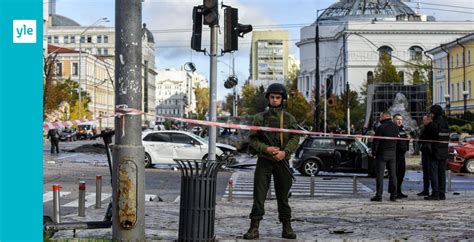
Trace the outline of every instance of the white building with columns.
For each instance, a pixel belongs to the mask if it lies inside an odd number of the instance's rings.
[[[170,69],[162,69],[157,72],[156,87],[156,124],[161,124],[166,120],[162,117],[189,117],[196,112],[196,99],[194,89],[199,86],[202,87],[208,87],[208,81],[203,74],[186,71],[182,68],[180,70]]]
[[[465,35],[474,31],[474,23],[468,21],[458,22],[438,21],[416,12],[399,0],[340,0],[323,11],[316,22],[300,29],[300,41],[296,43],[300,50],[300,73],[298,77],[298,89],[308,100],[312,100],[314,96],[313,92],[316,84],[316,42],[319,41],[319,75],[321,91],[324,90],[326,80],[335,93],[339,94],[344,91],[345,83],[349,82],[351,89],[360,90],[362,83],[373,76],[381,53],[387,52],[391,54],[392,61],[405,83],[410,83],[412,75],[411,69],[407,67],[408,63],[419,63],[430,59],[424,55],[425,51]],[[317,24],[319,28],[319,37],[315,38]]]

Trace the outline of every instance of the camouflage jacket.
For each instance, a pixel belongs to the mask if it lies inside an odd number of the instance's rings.
[[[276,146],[285,151],[286,154],[285,159],[289,160],[292,153],[294,153],[298,146],[299,142],[299,135],[292,133],[283,133],[283,142],[281,145],[280,132],[278,132],[252,131],[250,135],[250,144],[257,153],[258,156],[264,158],[271,160],[276,160],[270,154],[266,153],[266,149],[270,146]],[[281,112],[284,112],[283,119],[283,128],[290,129],[297,129],[297,125],[296,120],[290,113],[286,112],[281,108],[270,108],[266,111],[255,115],[253,125],[258,126],[280,128],[280,124]],[[265,132],[266,135],[262,134]],[[268,138],[271,139],[269,142]]]

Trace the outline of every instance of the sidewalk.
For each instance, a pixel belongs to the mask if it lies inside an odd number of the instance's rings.
[[[396,240],[474,240],[474,192],[463,192],[455,196],[452,192],[448,193],[446,201],[426,201],[421,197],[417,197],[414,192],[408,194],[409,198],[392,202],[388,201],[388,194],[384,194],[384,201],[380,203],[370,202],[370,197],[374,194],[365,194],[357,196],[341,196],[306,198],[290,198],[290,202],[293,212],[293,227],[298,236],[298,240]],[[216,238],[221,241],[236,241],[248,229],[249,223],[248,215],[250,211],[252,203],[250,199],[237,199],[230,202],[225,199],[217,201],[215,228]],[[178,236],[179,202],[153,202],[146,202],[145,220],[146,224],[146,240],[176,240]],[[281,225],[278,221],[276,200],[268,200],[266,204],[266,215],[260,226],[260,237],[262,241],[281,240]],[[76,230],[76,237],[91,239],[112,239],[112,229],[103,229],[99,230]],[[75,215],[63,216],[62,221],[73,221],[102,220],[106,208],[98,209],[91,207],[86,210],[86,218],[79,218]],[[73,238],[73,231],[59,231],[52,239],[60,241]]]

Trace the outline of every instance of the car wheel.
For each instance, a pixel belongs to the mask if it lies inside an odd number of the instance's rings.
[[[311,159],[304,162],[302,170],[303,175],[310,176],[312,175],[310,174],[316,175],[319,173],[321,166],[319,162],[313,159]]]
[[[145,168],[150,168],[152,164],[152,160],[150,155],[147,153],[145,153],[145,157],[144,162]]]
[[[472,158],[468,160],[465,163],[465,167],[466,171],[470,173],[474,173],[474,158]]]

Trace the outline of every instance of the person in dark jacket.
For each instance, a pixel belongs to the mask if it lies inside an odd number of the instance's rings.
[[[376,187],[376,195],[370,199],[378,202],[382,201],[384,171],[387,166],[389,173],[389,185],[390,201],[396,201],[397,195],[397,190],[396,164],[396,147],[397,141],[390,139],[383,139],[375,138],[372,147],[372,154],[375,159]],[[387,112],[382,112],[379,118],[381,125],[375,130],[375,136],[398,138],[399,136],[399,128],[392,122],[391,115]]]
[[[431,123],[431,133],[433,136],[433,140],[437,141],[439,142],[433,142],[432,147],[432,152],[430,168],[430,179],[432,190],[432,194],[424,199],[427,200],[445,200],[446,198],[445,194],[446,186],[446,169],[447,159],[449,154],[448,147],[449,135],[450,133],[449,126],[441,106],[437,105],[433,105],[430,109],[430,113],[433,121]]]
[[[54,153],[55,150],[58,155],[59,153],[59,141],[60,135],[58,130],[56,129],[51,129],[48,131],[47,138],[50,139],[51,147],[51,154],[55,154]]]
[[[264,206],[265,200],[270,184],[271,178],[273,177],[278,207],[279,220],[282,224],[282,237],[288,239],[295,239],[296,235],[291,226],[291,209],[288,202],[289,191],[292,185],[292,175],[290,172],[288,162],[292,153],[297,149],[299,141],[299,135],[292,133],[258,131],[250,133],[250,145],[256,152],[258,156],[257,163],[254,175],[253,204],[250,215],[251,223],[248,232],[243,235],[243,239],[255,239],[259,238],[259,224],[265,213]],[[289,113],[285,111],[283,106],[284,100],[287,100],[287,92],[285,86],[275,82],[268,87],[265,96],[269,102],[269,106],[267,111],[256,114],[253,123],[256,126],[280,128],[293,129],[297,129],[296,119]]]
[[[420,150],[422,154],[421,156],[422,160],[423,182],[423,191],[417,194],[419,196],[430,196],[429,190],[430,186],[430,164],[431,164],[430,160],[432,156],[432,143],[425,141],[420,141]],[[432,120],[430,115],[427,114],[423,116],[423,127],[421,130],[419,140],[433,140],[433,132],[431,129],[431,124]]]
[[[401,187],[405,176],[406,170],[406,165],[405,154],[409,149],[409,140],[397,140],[396,149],[396,169],[397,183],[397,199],[407,198],[408,196],[402,193]],[[399,138],[409,138],[409,137],[403,126],[403,118],[401,114],[398,113],[393,116],[393,122],[398,126],[399,134]],[[390,183],[389,186],[390,188]]]

